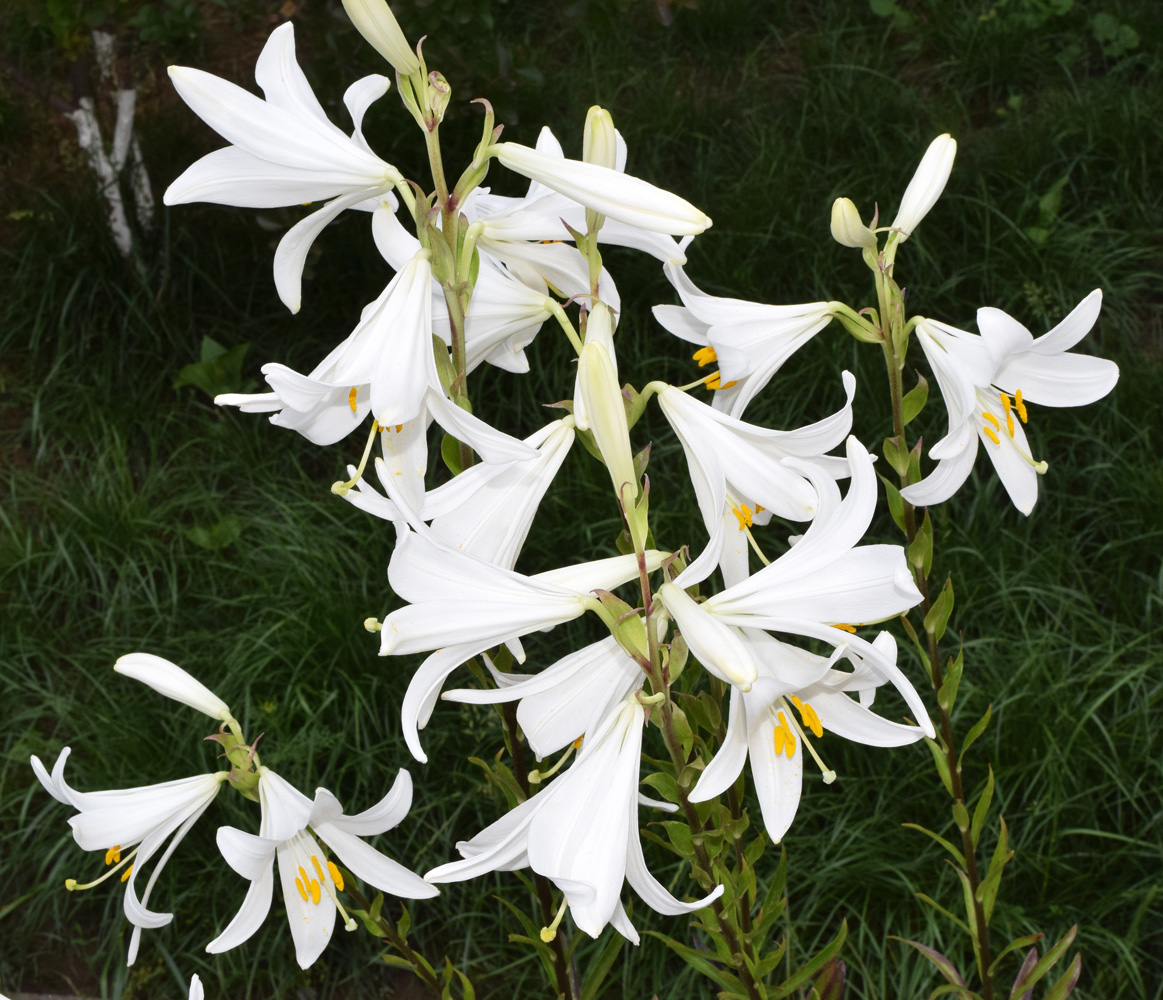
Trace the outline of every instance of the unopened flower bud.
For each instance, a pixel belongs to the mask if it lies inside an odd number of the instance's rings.
[[[898,240],[904,242],[933,206],[943,191],[951,171],[957,147],[956,141],[948,134],[942,134],[930,144],[906,190],[896,217],[892,223],[892,228],[899,231]]]
[[[856,206],[850,199],[841,197],[834,201],[831,214],[831,234],[836,241],[845,246],[856,248],[873,248],[878,244],[875,234],[863,224]]]
[[[410,46],[385,0],[342,0],[344,8],[355,27],[369,44],[386,59],[401,76],[410,76],[419,70],[419,61]]]
[[[611,169],[616,169],[616,132],[609,112],[596,105],[589,109],[583,132],[583,161]],[[591,208],[587,208],[585,214],[587,231],[595,232],[601,228],[605,220],[605,216]]]
[[[426,109],[429,120],[437,123],[441,122],[450,100],[451,88],[447,81],[442,74],[433,70],[429,75],[427,87]]]

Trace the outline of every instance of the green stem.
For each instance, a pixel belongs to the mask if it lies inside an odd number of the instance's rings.
[[[441,985],[428,963],[412,949],[389,922],[381,914],[375,921],[379,936],[392,946],[408,961],[416,975],[429,987],[434,997],[441,996]],[[370,904],[360,891],[353,886],[347,885],[346,890],[358,907],[370,915]]]
[[[974,902],[973,916],[983,1000],[994,1000],[994,987],[990,967],[992,960],[987,923],[982,902],[976,897],[980,881],[976,850],[970,830],[961,830],[962,850],[966,863],[966,871]],[[892,403],[894,433],[899,447],[906,445],[903,412],[902,364],[893,351],[891,334],[883,342]],[[955,746],[951,717],[938,699],[937,704],[944,751],[955,802],[966,808],[968,799]],[[938,694],[943,682],[943,673],[936,634],[926,630],[930,678],[934,693]],[[920,611],[923,620],[932,605],[930,582],[922,567],[912,567],[914,580],[922,596]],[[917,532],[915,507],[903,499],[906,542],[911,547]],[[901,488],[911,485],[910,472],[907,468],[900,476]],[[882,291],[883,279],[878,281],[878,293],[881,297],[882,316],[887,315]]]

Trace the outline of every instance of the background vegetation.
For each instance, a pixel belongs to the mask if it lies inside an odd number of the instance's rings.
[[[396,714],[409,670],[380,658],[360,622],[396,604],[385,582],[392,532],[326,492],[359,445],[321,450],[254,417],[219,411],[196,385],[175,386],[209,338],[231,351],[208,376],[221,389],[256,385],[265,360],[311,367],[387,280],[362,216],[342,219],[315,244],[301,314],[292,318],[275,299],[269,261],[278,233],[300,213],[191,206],[162,211],[142,280],[114,252],[71,126],[44,98],[71,101],[88,78],[88,29],[103,24],[119,34],[122,72],[137,79],[144,157],[158,191],[217,140],[170,92],[163,65],[178,60],[247,84],[266,33],[287,16],[295,21],[301,62],[337,123],[345,84],[382,67],[330,2],[191,0],[27,0],[2,14],[0,266],[0,872],[0,988],[113,997],[183,997],[190,973],[200,971],[210,997],[411,997],[407,977],[380,964],[365,935],[340,935],[310,972],[298,973],[279,910],[246,946],[212,960],[201,951],[239,906],[245,886],[216,855],[214,826],[255,824],[236,797],[223,796],[173,859],[153,898],[178,915],[171,927],[147,933],[137,965],[124,968],[127,929],[117,888],[66,895],[65,877],[92,878],[100,862],[75,848],[62,809],[33,781],[27,758],[73,746],[72,780],[86,790],[183,778],[212,766],[206,722],[110,672],[116,656],[141,648],[179,661],[224,697],[263,744],[264,760],[304,789],[326,784],[355,809],[378,799],[397,766],[409,766],[418,786],[412,815],[380,845],[420,872],[451,857],[452,843],[494,819],[502,807],[464,756],[496,754],[503,742],[492,711],[442,704],[425,736],[431,763],[417,766],[401,745]],[[948,130],[961,144],[950,186],[899,261],[914,310],[969,328],[978,305],[1002,306],[1039,333],[1097,285],[1105,292],[1104,313],[1086,348],[1117,360],[1124,373],[1113,396],[1081,411],[1033,411],[1032,440],[1051,467],[1032,517],[1018,515],[988,469],[938,512],[938,561],[955,574],[967,657],[962,729],[992,702],[995,721],[968,768],[975,785],[991,763],[1017,855],[994,920],[1005,932],[1081,930],[1083,998],[1163,997],[1163,729],[1154,718],[1163,696],[1163,333],[1159,313],[1163,256],[1163,10],[1151,2],[1044,0],[787,0],[584,0],[568,5],[519,0],[400,0],[393,8],[455,88],[446,162],[457,163],[479,134],[469,97],[490,96],[510,138],[531,143],[546,122],[576,155],[586,107],[606,105],[630,144],[630,171],[679,191],[716,220],[694,246],[688,273],[708,291],[770,302],[871,298],[861,263],[827,237],[828,206],[840,193],[889,214],[928,140]],[[824,739],[836,785],[811,784],[788,839],[796,947],[806,951],[849,918],[849,997],[921,997],[937,984],[930,966],[887,935],[917,938],[962,957],[950,929],[912,898],[920,890],[949,902],[955,887],[935,848],[901,822],[943,827],[925,749],[872,752]],[[413,906],[413,944],[436,961],[445,953],[476,979],[479,997],[543,995],[533,953],[507,941],[505,901],[531,912],[528,891],[511,875],[448,887],[441,898]],[[832,327],[790,363],[748,415],[783,427],[836,408],[841,367],[858,374],[857,433],[878,442],[889,425],[880,356]],[[519,567],[530,572],[612,551],[617,519],[605,500],[604,473],[578,448],[546,502]],[[626,379],[694,378],[686,350],[652,323],[649,305],[675,300],[654,261],[613,251],[607,260],[623,294],[622,369]],[[539,423],[540,404],[566,394],[566,355],[551,334],[533,345],[534,375],[484,374],[473,392],[486,416],[512,431]],[[711,995],[657,941],[623,951],[605,998]],[[680,450],[657,417],[635,433],[653,439],[653,510],[687,503]],[[390,96],[364,126],[381,155],[419,177],[417,136]],[[580,625],[529,646],[541,664],[579,638]],[[944,433],[941,406],[922,415],[930,440]],[[678,512],[665,533],[700,538]],[[497,170],[490,182],[514,194],[523,187]],[[583,969],[603,944],[582,944]]]

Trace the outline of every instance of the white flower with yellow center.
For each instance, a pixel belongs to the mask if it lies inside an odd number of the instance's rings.
[[[345,881],[339,868],[318,845],[323,841],[352,874],[387,893],[404,898],[427,898],[438,891],[415,874],[363,842],[360,838],[382,833],[397,825],[408,814],[413,790],[409,773],[401,769],[390,792],[374,807],[354,816],[345,816],[337,799],[327,789],[317,789],[313,802],[267,768],[260,767],[258,786],[263,815],[258,836],[229,827],[220,827],[216,840],[229,866],[252,883],[238,913],[225,930],[207,946],[207,952],[220,953],[244,943],[258,930],[270,909],[274,888],[274,864],[276,860],[297,960],[300,968],[310,968],[329,942],[338,912],[349,931],[357,926],[338,899]]]
[[[928,455],[939,463],[925,479],[901,491],[902,498],[917,506],[935,505],[951,497],[970,475],[980,445],[984,448],[1016,508],[1027,515],[1037,501],[1039,475],[1047,472],[1047,463],[1034,457],[1023,426],[1029,420],[1028,403],[1059,407],[1087,404],[1105,396],[1117,382],[1119,368],[1109,360],[1065,353],[1087,334],[1098,318],[1102,294],[1097,288],[1048,333],[1036,339],[1023,325],[999,309],[985,308],[978,310],[979,336],[929,319],[919,318],[915,332],[937,377],[948,411],[949,433],[931,448]]]
[[[704,898],[688,903],[676,899],[649,872],[642,852],[637,819],[639,777],[644,713],[634,694],[610,711],[592,734],[588,734],[575,763],[546,787],[470,840],[456,845],[464,860],[440,866],[425,875],[430,882],[460,881],[493,871],[508,871],[528,867],[554,882],[565,895],[555,921],[541,932],[543,940],[551,940],[568,906],[577,927],[595,939],[608,923],[635,944],[640,940],[619,899],[626,880],[648,906],[660,913],[673,915],[690,913],[712,903],[722,892],[721,886]]]
[[[818,657],[755,630],[747,630],[760,674],[748,692],[732,687],[727,731],[721,746],[690,793],[692,802],[706,801],[724,792],[736,781],[748,757],[766,829],[776,843],[782,839],[794,817],[801,797],[804,750],[815,760],[828,784],[835,779],[835,772],[827,768],[810,739],[822,737],[826,731],[866,745],[890,747],[916,742],[926,734],[922,728],[889,721],[869,710],[875,688],[887,682],[883,674],[864,665],[854,653],[847,653],[855,668],[852,672],[832,668],[840,652],[830,659]],[[895,664],[897,646],[889,633],[883,631],[871,645]]]

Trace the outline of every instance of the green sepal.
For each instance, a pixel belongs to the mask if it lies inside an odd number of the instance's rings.
[[[991,718],[992,708],[992,704],[988,705],[985,713],[969,731],[966,735],[958,760],[958,768],[960,771],[964,758],[965,754],[969,748],[981,735],[988,725]]]
[[[970,832],[971,841],[976,849],[993,797],[995,782],[992,766],[989,766],[986,786],[982,793],[974,810]]]
[[[933,547],[933,532],[931,519],[927,508],[921,525],[908,549],[908,561],[916,569],[920,571],[922,576],[928,577],[932,567]]]
[[[835,937],[820,951],[782,983],[768,993],[769,1000],[781,1000],[796,991],[803,984],[814,976],[840,951],[847,937],[847,922],[845,919]]]
[[[934,636],[938,642],[943,637],[954,605],[954,594],[951,573],[947,578],[937,599],[931,606],[924,619],[923,625],[926,632]]]
[[[885,437],[882,448],[884,456],[890,465],[902,478],[907,474],[909,466],[909,454],[906,444],[902,443],[896,436]]]
[[[903,425],[907,426],[921,411],[926,403],[928,395],[928,383],[922,374],[917,372],[918,384],[904,395],[902,399],[902,417]]]
[[[841,313],[833,313],[833,318],[837,320],[845,330],[857,340],[866,343],[883,343],[883,338],[879,332]]]
[[[904,501],[897,486],[884,476],[878,473],[879,477],[884,485],[887,502],[892,520],[902,532],[907,532],[904,512]]]
[[[903,823],[902,827],[918,831],[929,837],[942,846],[954,859],[959,865],[965,866],[965,859],[963,853],[953,844],[949,840],[930,830],[918,824],[910,823]]]
[[[956,659],[950,657],[947,663],[945,675],[938,692],[938,702],[943,711],[947,714],[951,713],[956,701],[957,694],[963,671],[963,650],[960,650]]]
[[[925,736],[925,741],[931,751],[938,774],[949,795],[953,796],[953,787],[947,758],[944,749],[934,740]]]
[[[449,434],[445,434],[442,439],[440,451],[442,460],[453,476],[459,475],[462,471],[460,459],[460,442]]]

